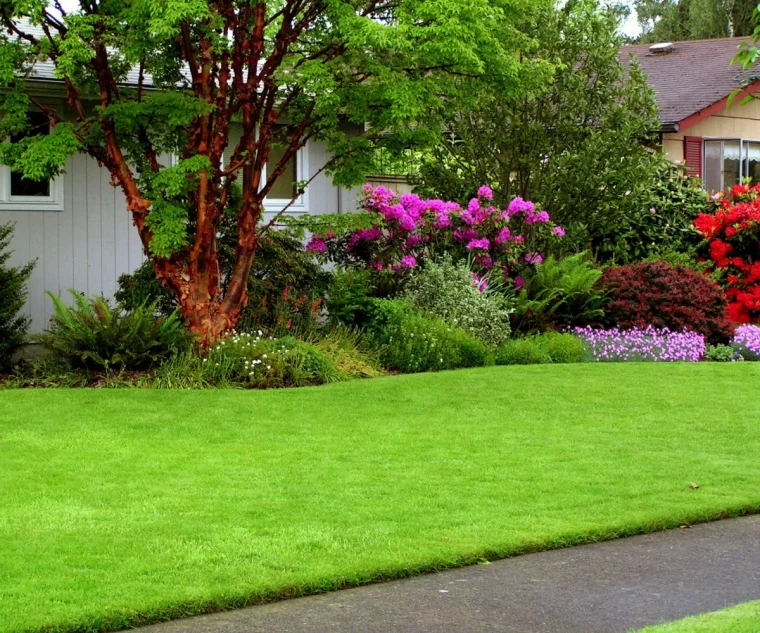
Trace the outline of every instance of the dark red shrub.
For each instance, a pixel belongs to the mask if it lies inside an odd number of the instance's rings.
[[[636,264],[611,268],[605,271],[599,283],[610,292],[610,300],[605,311],[605,317],[608,325],[623,328],[651,326],[679,331],[689,330],[703,334],[712,343],[724,342],[732,335],[733,327],[726,317],[726,298],[721,289],[708,278],[690,269],[672,266],[664,262],[643,262]]]

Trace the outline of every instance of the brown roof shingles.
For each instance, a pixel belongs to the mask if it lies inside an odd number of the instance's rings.
[[[661,54],[652,54],[649,50],[650,44],[623,46],[619,53],[622,62],[628,65],[631,55],[635,56],[656,94],[656,100],[663,129],[673,126],[687,117],[725,98],[745,81],[760,75],[760,65],[749,71],[742,71],[741,67],[731,63],[741,43],[746,42],[750,38],[726,38],[720,39],[675,42],[672,52]]]

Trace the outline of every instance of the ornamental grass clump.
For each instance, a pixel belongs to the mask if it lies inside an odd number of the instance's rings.
[[[745,360],[752,361],[760,361],[760,326],[744,325],[737,328],[732,342],[732,346]]]
[[[706,345],[704,336],[694,332],[674,332],[666,328],[659,329],[649,326],[645,328],[620,329],[616,328],[605,330],[588,327],[576,328],[573,332],[587,343],[588,352],[594,362],[698,362],[704,357]]]

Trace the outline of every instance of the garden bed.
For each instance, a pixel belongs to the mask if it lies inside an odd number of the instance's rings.
[[[369,582],[526,552],[672,527],[682,524],[759,511],[760,403],[751,390],[760,378],[759,364],[637,364],[629,363],[487,368],[360,381],[299,390],[243,391],[33,390],[0,392],[0,543],[0,633],[100,631]]]

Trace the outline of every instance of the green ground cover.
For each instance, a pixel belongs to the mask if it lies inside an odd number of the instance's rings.
[[[305,389],[267,391],[29,390],[0,392],[0,632],[103,630],[354,584],[523,552],[675,526],[683,523],[760,510],[760,424],[760,364],[627,364],[496,367],[446,373],[403,376]]]
[[[760,633],[760,601],[754,601],[716,612],[690,618],[658,626],[649,627],[639,631],[638,633]]]

